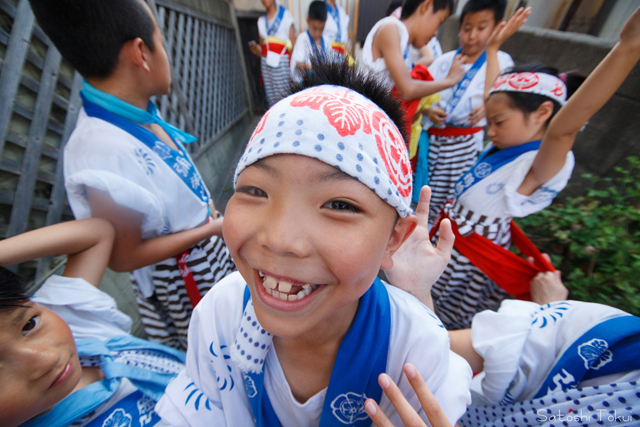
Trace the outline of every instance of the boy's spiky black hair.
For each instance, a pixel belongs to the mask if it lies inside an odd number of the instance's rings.
[[[505,12],[507,4],[507,0],[469,0],[464,6],[461,13],[460,18],[460,22],[462,23],[466,14],[478,12],[485,10],[489,10],[493,11],[494,15],[494,21],[497,25],[504,17]]]
[[[561,108],[561,104],[557,101],[543,95],[525,92],[514,92],[506,91],[501,93],[506,94],[509,98],[510,106],[521,111],[526,115],[530,114],[538,109],[543,102],[550,101],[553,103],[553,113],[547,121],[547,125],[550,121]],[[503,74],[532,72],[530,73],[543,73],[551,75],[555,77],[560,77],[556,68],[539,63],[530,63],[526,64],[516,65],[506,70]],[[564,79],[567,90],[567,99],[575,92],[585,79],[584,77],[577,74],[567,73]]]
[[[399,130],[404,140],[407,141],[405,120],[399,100],[391,94],[391,90],[375,75],[367,70],[349,64],[349,60],[346,56],[332,52],[318,57],[310,57],[311,69],[302,73],[302,82],[291,81],[290,94],[296,93],[308,88],[323,85],[332,85],[345,87],[359,93],[370,100],[386,113]]]
[[[427,0],[404,0],[402,4],[402,10],[400,19],[406,19],[415,13],[419,6]],[[433,0],[433,13],[443,9],[448,9],[450,14],[455,10],[455,0]]]
[[[29,0],[38,23],[62,55],[84,78],[105,78],[110,76],[116,67],[122,46],[127,42],[140,37],[151,51],[155,49],[153,37],[154,29],[154,21],[149,11],[141,0]]]
[[[11,309],[24,306],[29,300],[26,293],[26,289],[17,275],[6,268],[0,266],[0,311]]]
[[[316,0],[311,2],[309,6],[308,13],[308,19],[317,21],[326,22],[327,18],[327,9],[326,4],[322,1]]]

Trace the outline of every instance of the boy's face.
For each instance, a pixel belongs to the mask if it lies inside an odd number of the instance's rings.
[[[414,42],[412,43],[415,48],[419,49],[428,43],[433,37],[437,35],[438,30],[442,24],[446,21],[450,14],[449,9],[441,9],[434,13],[433,10],[433,3],[428,1],[428,4],[424,4],[418,7],[417,13],[419,13],[422,24],[420,28],[420,33],[416,35]]]
[[[461,53],[472,57],[479,54],[485,50],[489,39],[495,27],[495,19],[493,10],[481,10],[481,11],[465,14],[458,36],[461,47]]]
[[[327,325],[326,320],[342,319],[355,312],[359,298],[365,293],[373,282],[395,236],[394,225],[397,212],[363,184],[326,163],[303,155],[277,154],[263,159],[244,169],[238,177],[236,191],[227,206],[223,231],[225,241],[240,272],[250,288],[256,313],[261,325],[275,336],[293,338]]]
[[[275,0],[261,0],[262,3],[264,7],[268,9],[270,7],[275,3]]]
[[[72,392],[80,380],[82,371],[72,335],[66,323],[52,312],[33,302],[26,302],[23,307],[0,311],[0,385],[0,426],[16,426],[50,409]]]
[[[307,19],[308,28],[311,35],[315,42],[318,43],[320,42],[324,29],[325,25],[325,21],[323,21],[312,19]]]

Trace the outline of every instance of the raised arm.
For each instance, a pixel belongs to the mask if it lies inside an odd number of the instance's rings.
[[[139,212],[116,204],[114,200],[106,192],[87,187],[87,196],[91,210],[92,217],[103,218],[112,223],[115,228],[115,240],[108,266],[112,269],[121,272],[129,272],[164,260],[178,254],[199,242],[214,235],[221,235],[223,217],[221,217],[211,222],[189,230],[165,236],[142,240],[141,229],[143,215]]]
[[[501,72],[498,59],[498,53],[502,44],[518,30],[526,21],[531,12],[531,8],[519,8],[514,15],[510,18],[508,22],[502,20],[495,28],[488,42],[486,64],[486,73],[484,99],[486,103],[490,91],[495,81]]]
[[[571,150],[578,132],[595,113],[610,99],[626,78],[640,58],[640,7],[632,15],[627,21],[621,33],[621,39],[590,75],[552,120],[543,138],[539,151],[530,170],[518,190],[520,194],[530,195],[560,171],[564,164],[567,153]]]
[[[462,65],[467,58],[464,56],[458,56],[454,60],[449,73],[445,79],[438,81],[424,81],[416,80],[412,78],[403,58],[403,54],[398,48],[400,45],[400,35],[396,26],[390,23],[381,27],[375,36],[372,49],[374,53],[378,53],[383,58],[400,97],[404,100],[410,100],[427,96],[436,93],[453,86],[464,76],[465,72]]]
[[[95,218],[66,222],[34,230],[0,241],[0,265],[8,266],[43,257],[68,254],[68,259],[63,276],[81,278],[97,287],[102,279],[110,257],[115,234],[113,226],[106,220]]]

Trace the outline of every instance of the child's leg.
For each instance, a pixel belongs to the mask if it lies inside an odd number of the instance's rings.
[[[287,94],[289,89],[289,80],[290,76],[289,61],[289,56],[283,55],[280,59],[279,67],[270,67],[266,62],[266,57],[261,57],[261,67],[265,90],[269,107],[273,105]]]

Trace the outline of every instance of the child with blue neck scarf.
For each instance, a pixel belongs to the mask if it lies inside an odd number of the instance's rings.
[[[97,218],[63,223],[25,233],[0,242],[0,357],[0,424],[4,427],[24,426],[33,427],[128,425],[164,426],[153,408],[168,383],[184,366],[184,354],[176,350],[130,336],[131,319],[117,310],[114,300],[98,289],[109,259],[114,238],[114,227],[107,221]],[[69,253],[63,275],[53,275],[47,279],[33,297],[29,298],[19,278],[5,267],[37,258]]]
[[[333,50],[329,39],[323,33],[328,16],[328,11],[325,2],[317,0],[310,3],[308,10],[307,22],[308,30],[299,34],[296,40],[295,46],[292,53],[290,67],[292,78],[296,81],[300,80],[304,70],[309,70],[311,66],[309,59],[313,56],[324,56]]]
[[[448,334],[434,314],[410,294],[382,283],[376,276],[380,268],[392,268],[392,256],[414,229],[417,221],[410,208],[411,171],[400,123],[402,119],[397,102],[375,77],[352,68],[344,58],[322,63],[312,62],[313,72],[303,77],[303,87],[271,108],[259,122],[235,171],[235,191],[228,205],[223,233],[239,271],[230,275],[210,291],[195,310],[190,325],[186,369],[171,383],[156,409],[165,422],[174,426],[368,426],[372,424],[364,408],[366,399],[374,399],[391,420],[401,420],[390,402],[383,395],[377,378],[385,371],[407,396],[412,388],[402,372],[404,362],[413,363],[437,398],[451,424],[463,414],[469,401],[470,367],[449,349]],[[426,419],[417,397],[408,401]]]
[[[109,220],[117,230],[109,267],[114,270],[131,272],[135,292],[145,330],[150,339],[182,350],[186,349],[186,334],[192,309],[211,286],[235,268],[221,237],[222,218],[217,216],[209,193],[184,145],[196,139],[163,121],[149,97],[168,94],[171,83],[169,65],[161,34],[149,7],[142,0],[119,0],[106,2],[94,0],[30,0],[32,8],[40,25],[61,53],[85,78],[81,95],[83,103],[76,126],[64,150],[65,187],[76,219],[99,217]]]

